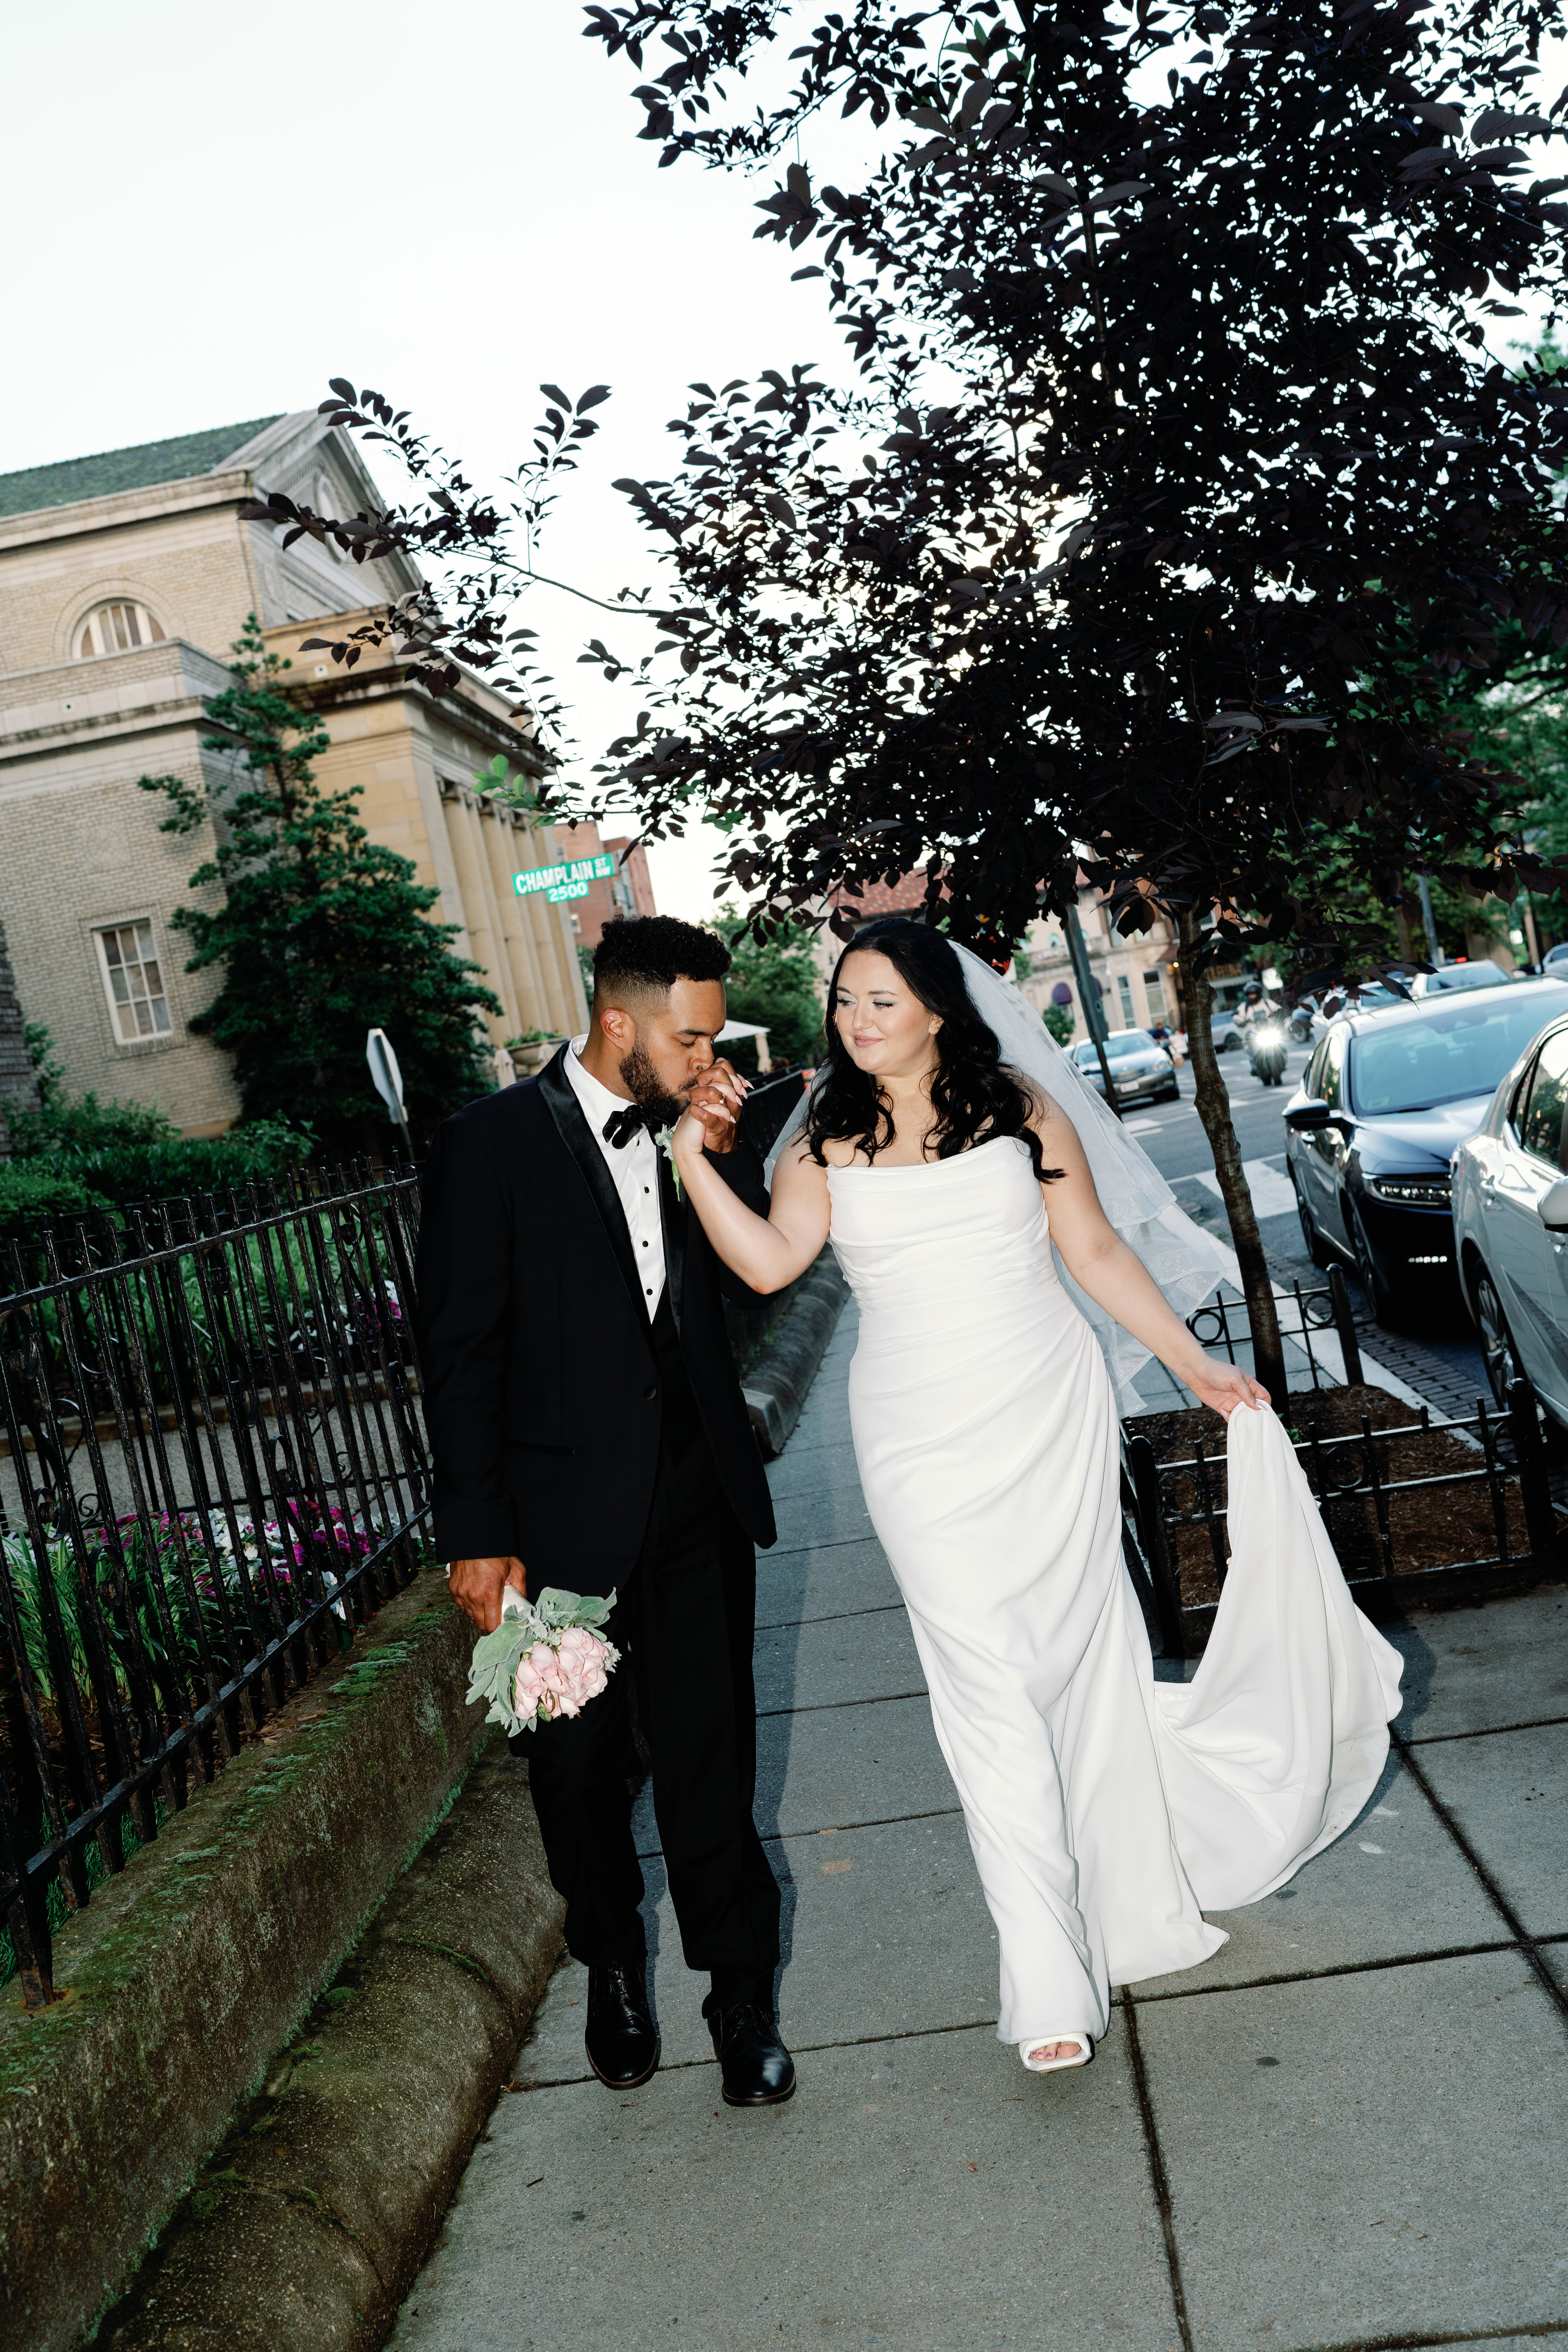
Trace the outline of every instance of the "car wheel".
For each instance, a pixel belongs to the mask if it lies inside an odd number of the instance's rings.
[[[1352,1207],[1349,1220],[1358,1276],[1368,1297],[1374,1320],[1382,1325],[1394,1307],[1395,1296],[1391,1286],[1378,1270],[1368,1243],[1359,1210]]]
[[[1319,1234],[1314,1218],[1302,1195],[1293,1170],[1290,1170],[1290,1177],[1303,1243],[1310,1263],[1319,1269],[1326,1269],[1331,1262],[1330,1253]]]
[[[1511,1384],[1525,1376],[1497,1289],[1489,1270],[1482,1265],[1472,1285],[1476,1313],[1489,1384],[1499,1407],[1507,1410]]]

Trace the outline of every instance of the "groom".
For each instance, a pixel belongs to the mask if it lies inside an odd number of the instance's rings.
[[[766,1214],[761,1166],[723,1113],[740,1102],[734,1074],[712,1049],[724,1018],[728,950],[715,935],[668,917],[610,923],[595,952],[591,1026],[539,1076],[468,1106],[437,1131],[425,1174],[417,1269],[422,1377],[434,1462],[434,1539],[458,1603],[483,1632],[499,1624],[505,1585],[620,1595],[605,1632],[624,1654],[605,1692],[580,1713],[520,1735],[552,1882],[565,1901],[567,1948],[589,1969],[585,2053],[598,2079],[618,2091],[647,2081],[658,2065],[629,1796],[638,1772],[634,1719],[649,1751],[659,1841],[688,1966],[712,1977],[704,2005],[730,2105],[766,2105],[792,2095],[795,2072],[773,2019],[780,1895],[753,1822],[755,1717],[752,1667],[756,1545],[775,1540],[771,1498],[723,1328],[721,1284],[749,1298],[715,1257],[655,1137],[690,1107],[706,1110],[714,1163],[740,1196]]]

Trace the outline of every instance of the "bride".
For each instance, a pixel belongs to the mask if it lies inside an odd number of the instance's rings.
[[[772,1294],[798,1277],[830,1239],[862,1313],[848,1391],[852,1434],[867,1506],[904,1599],[1001,1952],[1000,2034],[1038,2073],[1088,2063],[1110,2018],[1110,1988],[1194,1966],[1226,1940],[1202,1915],[1266,1895],[1351,1824],[1383,1769],[1402,1662],[1352,1605],[1295,1457],[1254,1378],[1205,1355],[1169,1298],[1189,1309],[1213,1289],[1229,1259],[1194,1226],[1019,994],[979,960],[921,924],[891,919],[867,926],[840,959],[829,995],[827,1061],[776,1158],[768,1218],[746,1208],[704,1158],[705,1123],[733,1116],[712,1107],[682,1118],[671,1145],[679,1177],[718,1254],[754,1290]],[[1155,1684],[1145,1625],[1121,1557],[1118,1395],[1152,1354],[1228,1423],[1230,1567],[1206,1653],[1191,1685]]]

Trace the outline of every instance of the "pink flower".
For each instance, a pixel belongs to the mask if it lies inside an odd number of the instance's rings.
[[[555,1711],[554,1702],[561,1689],[554,1651],[547,1643],[538,1643],[520,1660],[514,1682],[513,1708],[516,1715],[524,1719],[537,1713],[550,1720]]]
[[[569,1627],[561,1635],[558,1668],[563,1686],[562,1711],[574,1715],[592,1698],[601,1694],[606,1686],[608,1649],[604,1641],[586,1627]]]

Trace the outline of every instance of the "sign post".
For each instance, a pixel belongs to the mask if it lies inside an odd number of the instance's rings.
[[[402,1079],[395,1052],[383,1029],[372,1028],[367,1032],[366,1058],[373,1081],[401,1136],[409,1161],[413,1164],[415,1154],[405,1108]]]
[[[1120,1121],[1122,1113],[1115,1094],[1106,1046],[1108,1029],[1098,986],[1089,966],[1087,948],[1076,903],[1068,908],[1064,926],[1071,962],[1078,981],[1085,1021],[1097,1049],[1107,1104]]]

